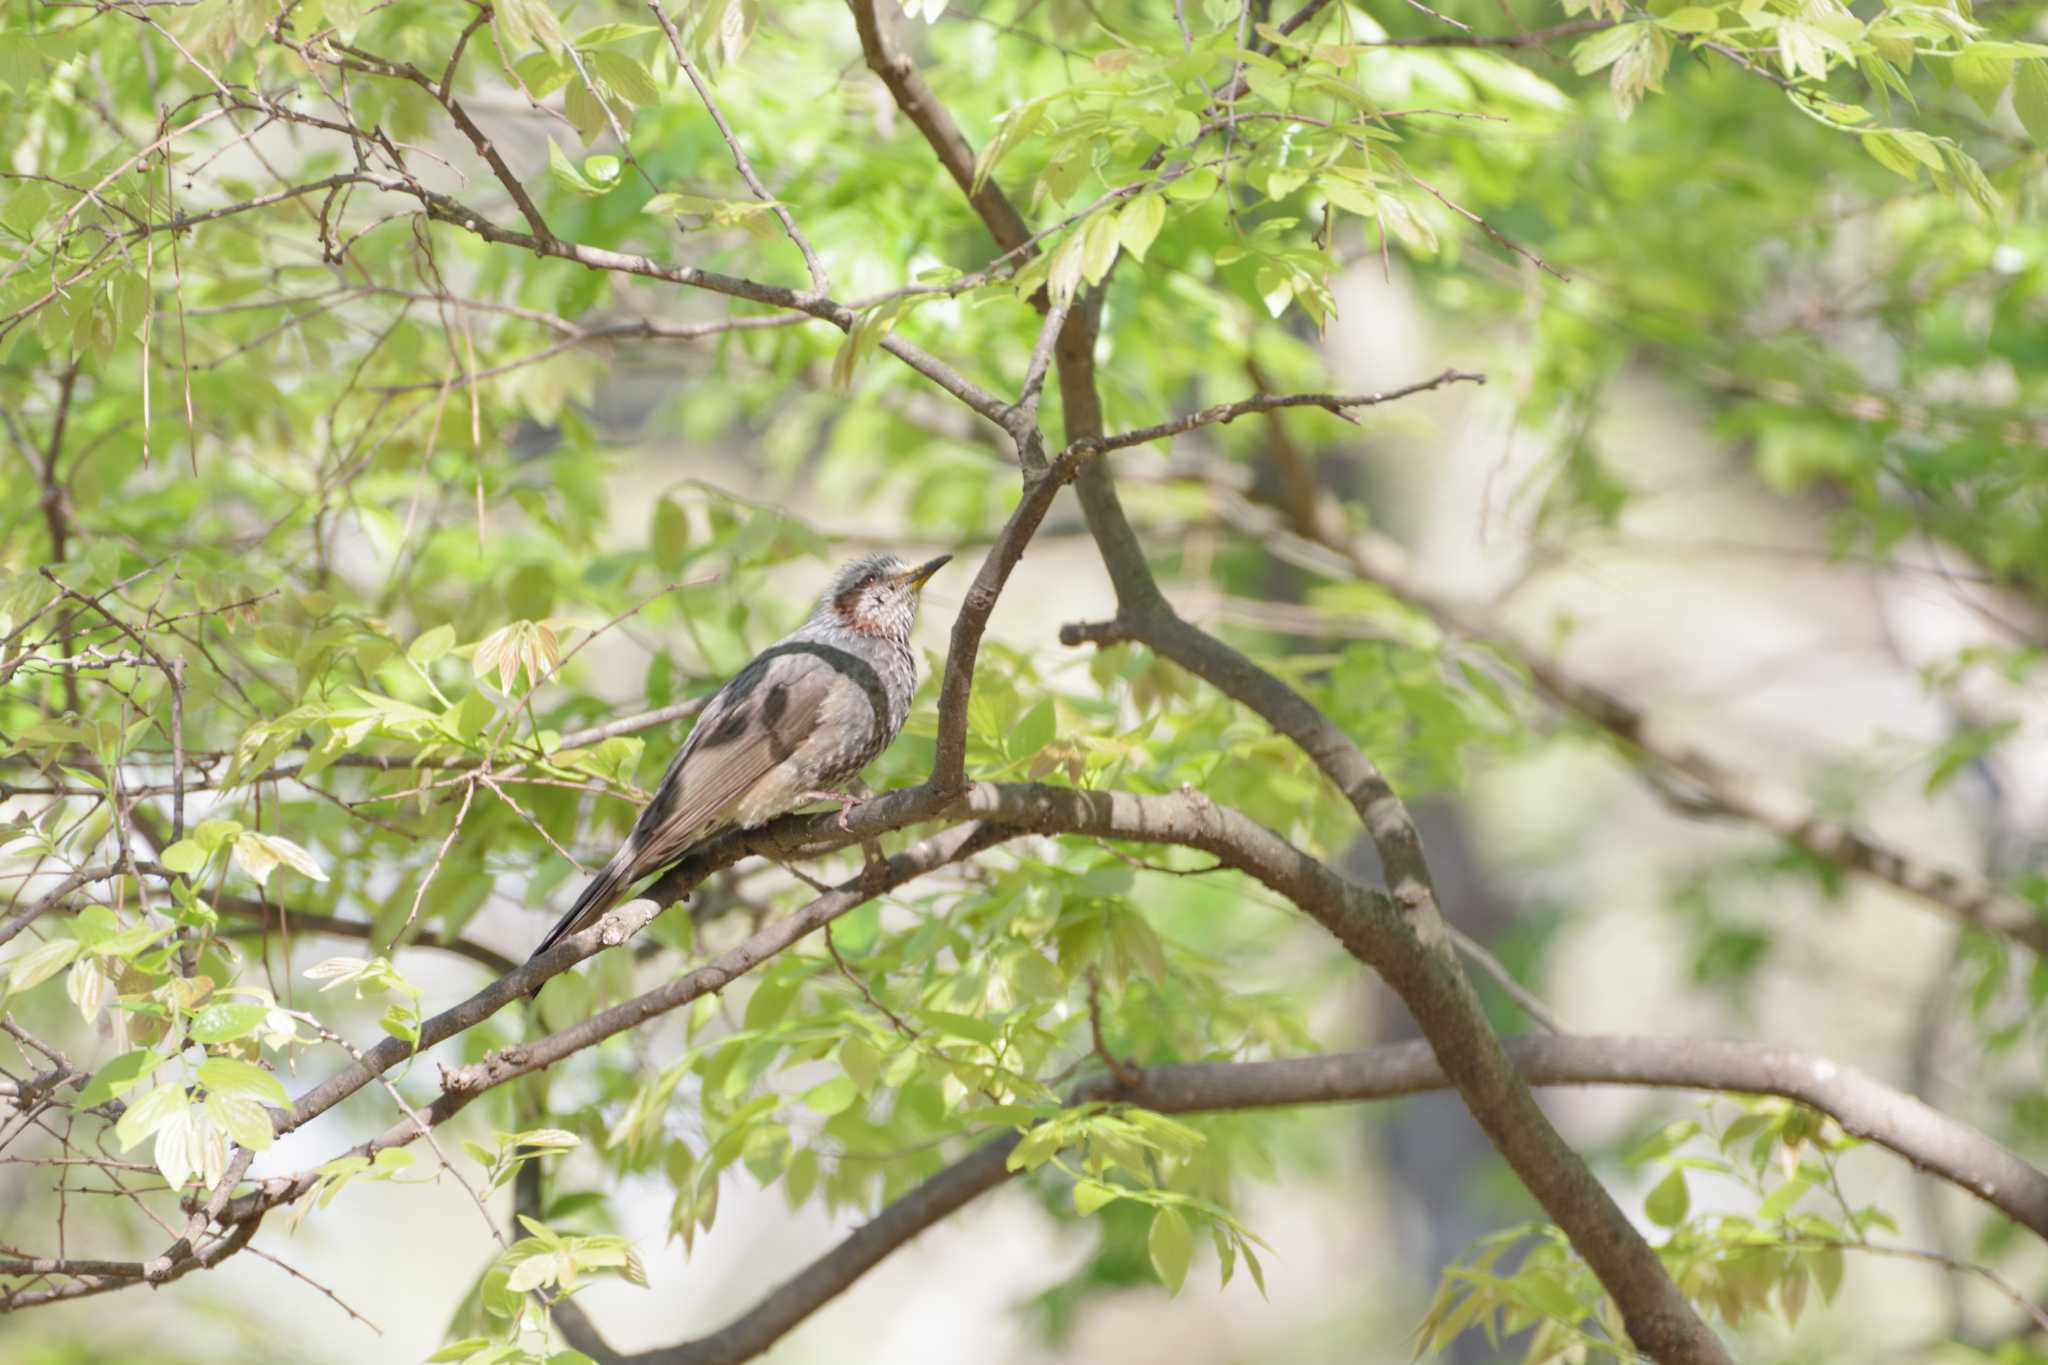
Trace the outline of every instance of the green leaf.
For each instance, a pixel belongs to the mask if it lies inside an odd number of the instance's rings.
[[[1098,284],[1109,273],[1119,249],[1119,231],[1116,214],[1108,212],[1097,212],[1086,225],[1081,261],[1082,275],[1090,285]]]
[[[1206,168],[1199,168],[1168,182],[1163,191],[1164,195],[1178,203],[1195,204],[1205,201],[1214,195],[1221,185],[1220,177],[1213,171]]]
[[[415,663],[424,667],[448,653],[455,642],[455,633],[452,625],[442,624],[429,629],[416,638],[408,649],[408,657]]]
[[[1909,180],[1917,179],[1919,167],[1915,159],[1906,152],[1896,134],[1888,131],[1874,131],[1861,134],[1861,145],[1870,156],[1888,169]]]
[[[529,54],[514,63],[514,70],[519,80],[535,100],[544,99],[566,85],[574,73],[574,68],[568,61],[555,54],[543,51]]]
[[[90,957],[81,957],[72,964],[67,976],[67,994],[79,1011],[83,1021],[88,1024],[95,1022],[111,994],[113,984]]]
[[[210,1092],[249,1099],[283,1108],[289,1107],[289,1097],[284,1087],[275,1075],[253,1064],[235,1059],[215,1057],[201,1063],[197,1070],[197,1080]]]
[[[1580,75],[1592,74],[1612,64],[1643,41],[1646,35],[1645,26],[1636,23],[1618,25],[1595,33],[1579,42],[1572,51],[1573,69]]]
[[[859,1099],[860,1089],[852,1077],[841,1075],[812,1088],[802,1096],[803,1103],[818,1114],[829,1117],[847,1109]]]
[[[237,865],[260,885],[265,884],[270,873],[282,864],[317,882],[325,882],[327,877],[307,850],[287,838],[248,831],[238,837],[233,846],[233,858]]]
[[[244,1038],[263,1025],[270,1012],[269,1006],[260,1003],[217,1001],[205,1006],[193,1019],[188,1032],[193,1041],[205,1044],[225,1043]]]
[[[767,979],[759,985],[749,999],[743,1018],[743,1027],[750,1031],[760,1031],[772,1027],[786,1012],[798,993],[800,982],[784,977]]]
[[[53,205],[52,195],[42,183],[27,182],[11,189],[0,212],[0,227],[4,227],[14,236],[25,241],[32,237],[37,227]],[[7,46],[7,39],[0,39],[0,50]]]
[[[1052,256],[1047,277],[1047,288],[1055,304],[1064,304],[1072,298],[1081,281],[1086,250],[1086,232],[1072,231]]]
[[[657,27],[653,25],[616,22],[608,22],[595,25],[579,34],[571,41],[578,50],[587,50],[625,42],[657,32]]]
[[[1785,1216],[1791,1209],[1812,1187],[1813,1182],[1802,1172],[1784,1181],[1763,1200],[1757,1210],[1756,1216],[1760,1221],[1773,1222]]]
[[[212,1183],[217,1169],[225,1164],[225,1151],[221,1132],[204,1112],[189,1105],[179,1105],[158,1127],[153,1155],[157,1166],[172,1189],[181,1189],[196,1175]]]
[[[835,356],[831,372],[831,381],[834,387],[843,390],[850,388],[855,374],[863,361],[875,350],[894,327],[904,310],[904,300],[892,300],[867,311],[847,334]]]
[[[208,819],[200,823],[193,832],[193,838],[208,856],[231,843],[240,835],[244,827],[239,821],[220,819]]]
[[[194,839],[181,839],[164,848],[158,859],[164,867],[174,873],[187,876],[197,873],[204,867],[208,859],[208,853]]]
[[[1079,1216],[1089,1216],[1108,1204],[1122,1197],[1123,1191],[1114,1186],[1099,1181],[1086,1180],[1076,1183],[1073,1194],[1074,1207]]]
[[[2037,146],[2048,147],[2048,60],[2034,58],[2021,61],[2016,65],[2013,90],[2014,109],[2022,124]]]
[[[1174,1207],[1162,1206],[1155,1213],[1148,1237],[1148,1253],[1155,1272],[1171,1294],[1177,1295],[1185,1280],[1192,1251],[1192,1231],[1184,1215]]]
[[[92,1108],[124,1095],[154,1072],[166,1059],[167,1054],[153,1049],[142,1049],[123,1054],[98,1069],[74,1102],[78,1108]]]
[[[985,1046],[994,1043],[998,1036],[997,1026],[978,1017],[948,1011],[925,1010],[919,1013],[926,1022],[943,1034]]]
[[[1034,705],[1019,721],[1009,737],[1009,752],[1018,757],[1034,756],[1057,737],[1057,718],[1052,698],[1045,698]]]
[[[1702,1131],[1700,1123],[1692,1119],[1683,1119],[1666,1125],[1631,1151],[1625,1158],[1626,1164],[1633,1166],[1647,1164],[1677,1149]]]
[[[1988,115],[1994,113],[2014,75],[2013,57],[1993,51],[1986,51],[1982,45],[1973,44],[1952,58],[1952,72],[1958,85]]]
[[[592,141],[606,131],[610,122],[607,105],[587,82],[579,77],[569,81],[566,85],[563,98],[563,110],[584,143]]]
[[[1685,1221],[1690,1206],[1689,1193],[1682,1169],[1673,1169],[1650,1191],[1645,1201],[1645,1215],[1656,1225],[1668,1228],[1676,1227]]]
[[[1718,26],[1720,20],[1714,10],[1698,6],[1684,6],[1660,17],[1655,22],[1668,30],[1683,33],[1705,33],[1714,31]]]
[[[129,1106],[116,1126],[115,1136],[125,1153],[150,1137],[175,1114],[182,1112],[188,1101],[183,1085],[165,1084],[153,1089],[140,1101]]]
[[[837,1054],[842,1067],[863,1094],[870,1092],[880,1078],[880,1058],[873,1047],[857,1038],[850,1038],[841,1044]]]
[[[13,994],[33,988],[63,969],[78,955],[84,945],[74,938],[51,940],[30,949],[13,960],[8,981],[8,993]]]
[[[1930,772],[1923,789],[1923,795],[1931,796],[1937,793],[1970,764],[1991,753],[2017,730],[2019,723],[2014,719],[1993,726],[1964,730],[1943,746],[1938,759]]]
[[[624,52],[605,50],[585,53],[585,59],[594,73],[603,80],[612,92],[637,107],[661,103],[663,91],[643,63]]]
[[[265,1151],[274,1143],[275,1135],[271,1119],[262,1106],[252,1099],[216,1092],[208,1092],[204,1102],[205,1111],[219,1129],[231,1140],[252,1151]]]
[[[550,178],[560,187],[572,193],[585,197],[594,197],[606,193],[610,187],[591,183],[580,169],[570,162],[551,137],[549,141],[548,166]]]
[[[664,574],[674,575],[680,572],[686,562],[690,543],[688,519],[682,507],[672,499],[664,497],[657,500],[654,507],[649,533],[649,550],[657,566]]]
[[[1165,222],[1165,200],[1160,194],[1147,193],[1132,200],[1117,216],[1117,234],[1123,250],[1142,262]]]
[[[1825,1302],[1832,1302],[1843,1281],[1845,1269],[1845,1257],[1841,1247],[1828,1247],[1813,1253],[1811,1259],[1811,1271]]]

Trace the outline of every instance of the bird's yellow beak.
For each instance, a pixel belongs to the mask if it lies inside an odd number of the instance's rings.
[[[951,554],[943,554],[925,563],[907,571],[904,575],[904,580],[914,587],[921,588],[925,581],[951,560]]]

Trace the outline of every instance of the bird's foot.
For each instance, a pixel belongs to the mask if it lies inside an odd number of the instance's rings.
[[[803,793],[800,799],[805,802],[826,801],[837,803],[840,807],[836,821],[842,832],[851,833],[850,814],[853,809],[864,803],[867,798],[863,796],[828,790],[816,790]]]

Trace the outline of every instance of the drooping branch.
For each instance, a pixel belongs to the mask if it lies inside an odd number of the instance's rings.
[[[684,265],[665,264],[642,256],[550,238],[545,241],[528,233],[497,225],[448,197],[393,177],[378,177],[370,180],[380,189],[417,198],[430,219],[453,225],[483,240],[573,262],[594,270],[651,278],[810,315],[850,332],[860,316],[846,305],[802,291]],[[1009,404],[895,331],[882,335],[879,346],[983,417],[1002,427]]]
[[[1822,1058],[1761,1044],[1660,1037],[1518,1037],[1505,1046],[1524,1081],[1537,1086],[1609,1085],[1779,1096],[1801,1102],[1922,1169],[1965,1189],[2048,1240],[2048,1176],[1984,1135],[1865,1075]],[[1021,1136],[1012,1132],[986,1142],[900,1197],[722,1329],[684,1343],[629,1355],[612,1351],[586,1321],[579,1321],[573,1344],[608,1365],[734,1365],[755,1358],[911,1239],[1018,1175],[1007,1163]],[[1451,1087],[1428,1045],[1418,1040],[1354,1053],[1273,1061],[1132,1068],[1125,1078],[1103,1074],[1077,1087],[1072,1102],[1115,1101],[1162,1113],[1221,1112],[1392,1099]]]

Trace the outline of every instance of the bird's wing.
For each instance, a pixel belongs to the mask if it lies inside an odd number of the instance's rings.
[[[727,684],[708,706],[677,755],[633,831],[632,879],[672,862],[729,817],[732,807],[783,761],[814,736],[828,698],[857,679],[848,679],[841,665],[843,652],[788,640],[764,653]]]

